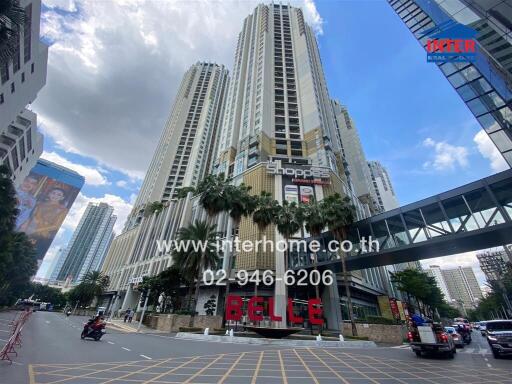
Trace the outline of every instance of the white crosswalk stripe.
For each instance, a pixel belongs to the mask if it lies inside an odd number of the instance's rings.
[[[411,347],[408,345],[400,345],[398,346],[394,346],[390,348],[397,349],[406,349]]]

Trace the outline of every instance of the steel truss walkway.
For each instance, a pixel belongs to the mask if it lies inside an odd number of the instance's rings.
[[[423,200],[383,213],[355,223],[350,229],[349,238],[354,244],[354,250],[347,254],[347,270],[354,270],[412,261],[477,250],[512,243],[512,169],[511,169]],[[331,269],[337,272],[341,270],[341,263],[335,254],[325,250],[318,253],[318,268],[323,269]],[[314,258],[307,254],[291,252],[289,260],[289,268],[296,269],[312,267]],[[379,242],[380,247],[379,252],[370,251],[367,246],[366,252],[362,252],[361,239],[371,237]],[[325,233],[320,240],[325,245],[331,238],[329,233]]]

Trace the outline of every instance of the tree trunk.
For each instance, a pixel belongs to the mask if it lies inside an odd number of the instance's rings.
[[[352,333],[353,336],[358,336],[357,328],[354,319],[353,309],[351,297],[350,288],[348,281],[348,275],[346,265],[346,260],[345,253],[341,249],[341,240],[345,237],[343,231],[338,238],[340,249],[340,254],[342,266],[342,270],[344,283],[346,291],[348,311],[349,318],[351,323]]]
[[[203,270],[205,262],[205,253],[204,251],[201,255],[200,265],[199,268],[196,285],[194,297],[194,303],[193,312],[195,312],[197,308],[198,298],[199,298],[200,288],[203,272]]]

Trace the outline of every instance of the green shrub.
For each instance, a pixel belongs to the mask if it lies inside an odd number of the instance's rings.
[[[344,336],[344,339],[349,340],[358,340],[367,341],[370,339],[366,336]]]

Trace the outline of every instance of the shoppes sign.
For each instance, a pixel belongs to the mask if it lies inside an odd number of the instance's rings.
[[[329,170],[325,168],[311,167],[307,169],[301,168],[294,168],[285,166],[281,166],[278,162],[269,161],[266,166],[267,173],[271,174],[280,175],[284,175],[289,176],[296,179],[329,179],[330,175]]]

